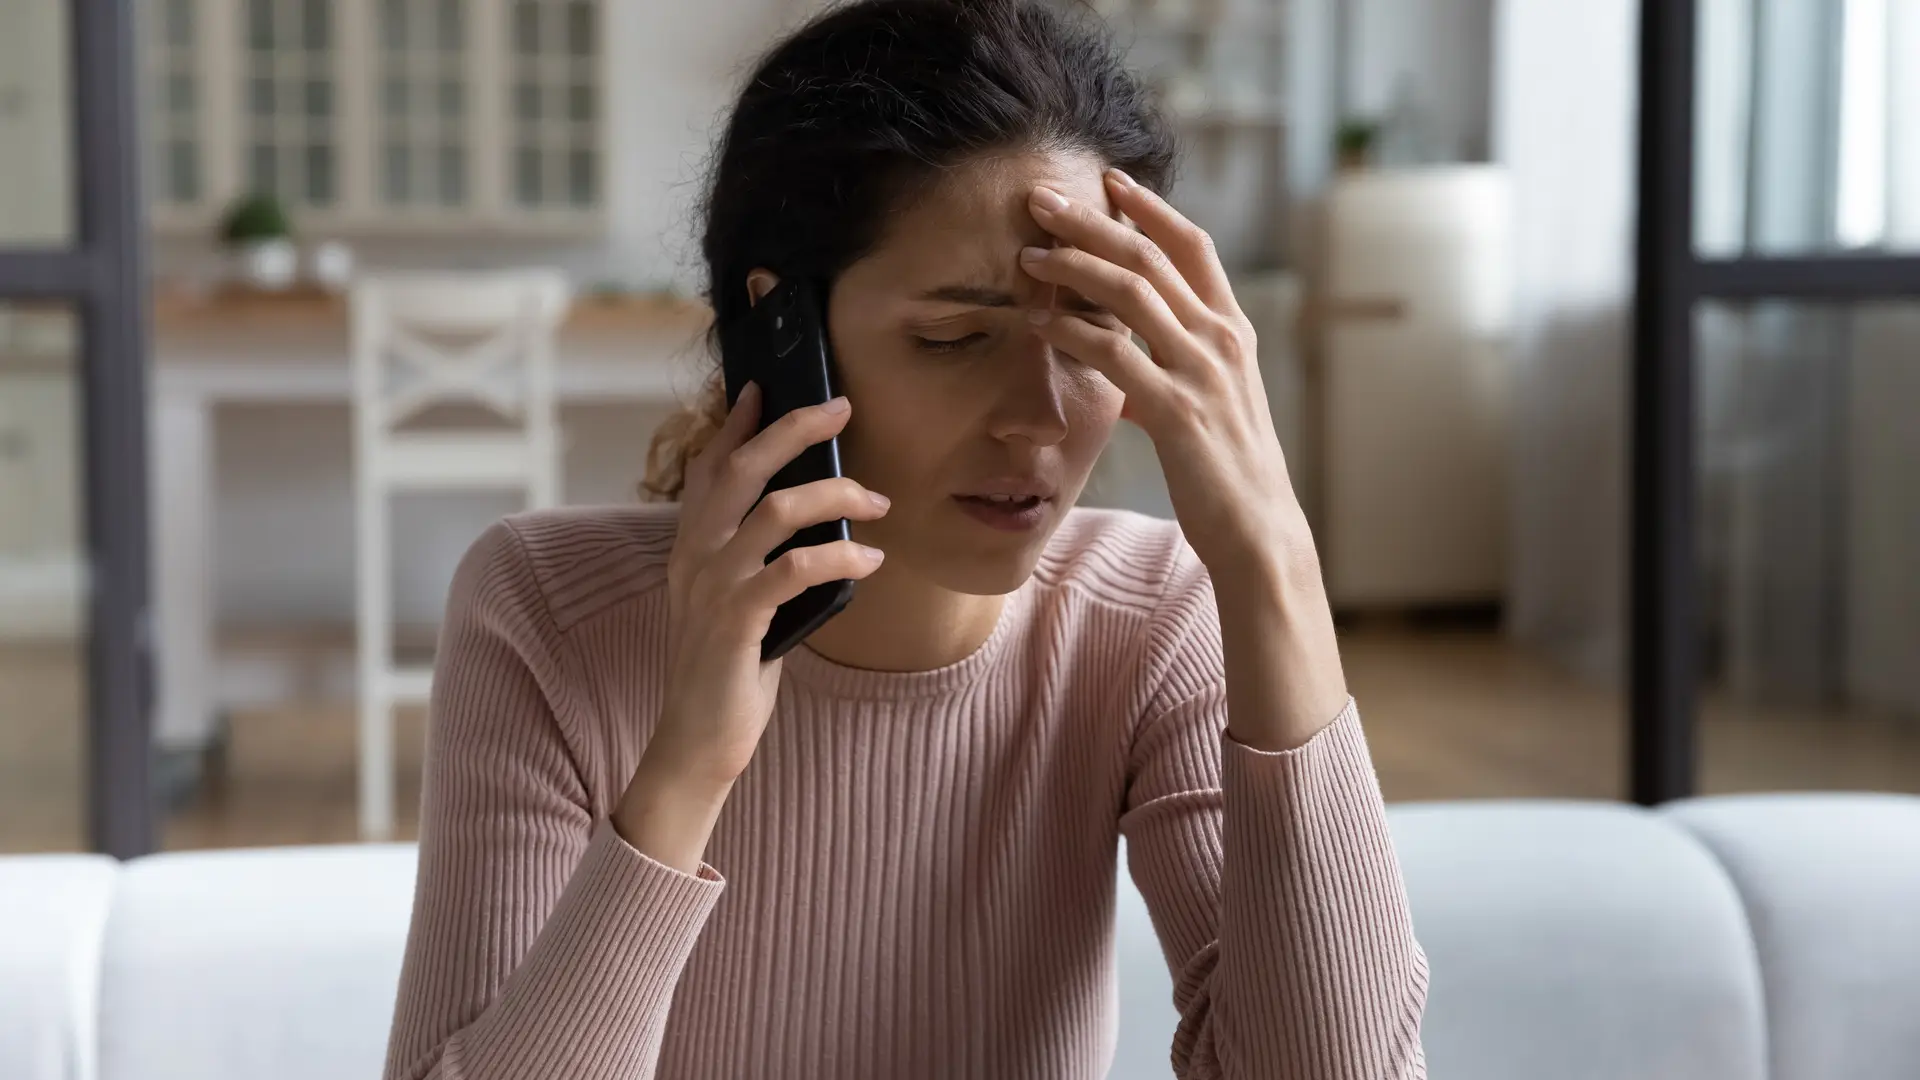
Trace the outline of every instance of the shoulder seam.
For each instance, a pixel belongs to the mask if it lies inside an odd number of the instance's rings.
[[[514,557],[525,567],[538,598],[539,616],[554,639],[556,656],[568,669],[569,681],[585,678],[585,666],[572,636],[557,620],[552,610],[546,583],[536,562],[532,559],[523,535],[510,518],[501,518],[500,523],[510,537]],[[566,692],[564,701],[555,703],[569,714],[574,731],[569,733],[562,722],[562,735],[569,743],[570,754],[575,760],[577,769],[581,734],[588,728],[581,714],[576,692]],[[556,708],[556,722],[560,722],[560,709]]]

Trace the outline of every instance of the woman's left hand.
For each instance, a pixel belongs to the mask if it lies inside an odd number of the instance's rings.
[[[1246,573],[1318,580],[1318,561],[1277,437],[1257,362],[1255,332],[1235,299],[1209,236],[1154,193],[1112,168],[1106,173],[1106,188],[1114,207],[1140,225],[1137,231],[1093,206],[1069,201],[1050,188],[1037,187],[1029,200],[1033,216],[1065,246],[1024,249],[1022,267],[1037,280],[1067,287],[1112,312],[1124,327],[1107,327],[1065,310],[1033,310],[1034,332],[1063,353],[1100,371],[1126,395],[1126,415],[1145,431],[1156,446],[1176,514],[1193,549],[1217,579]],[[1136,344],[1133,334],[1145,341],[1151,355]]]
[[[1334,627],[1312,538],[1292,486],[1258,368],[1254,330],[1234,298],[1209,236],[1153,193],[1112,169],[1105,184],[1114,207],[1139,225],[1139,231],[1042,186],[1029,199],[1035,219],[1066,246],[1023,249],[1022,266],[1037,280],[1067,287],[1112,312],[1123,327],[1105,326],[1067,311],[1034,311],[1034,331],[1057,350],[1101,372],[1126,395],[1125,414],[1153,439],[1182,532],[1215,581],[1231,584],[1216,591],[1226,668],[1230,736],[1246,746],[1277,751],[1301,746],[1334,717],[1348,698]]]

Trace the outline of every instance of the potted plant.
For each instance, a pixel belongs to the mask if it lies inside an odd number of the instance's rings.
[[[219,232],[222,243],[236,258],[240,277],[254,287],[269,290],[283,290],[293,284],[298,268],[298,254],[287,215],[280,201],[269,193],[255,192],[237,198],[222,219]]]
[[[1338,167],[1344,171],[1353,171],[1367,168],[1371,163],[1373,151],[1381,130],[1380,121],[1364,118],[1353,118],[1342,122],[1337,128],[1335,141]]]

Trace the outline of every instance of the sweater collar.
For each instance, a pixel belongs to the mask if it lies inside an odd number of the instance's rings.
[[[989,637],[969,655],[946,666],[920,671],[882,671],[845,666],[821,655],[804,642],[788,652],[783,661],[783,679],[819,695],[834,698],[876,700],[913,698],[951,693],[975,683],[999,664],[1013,643],[1024,635],[1024,627],[1030,621],[1036,584],[1031,576],[1009,596]]]

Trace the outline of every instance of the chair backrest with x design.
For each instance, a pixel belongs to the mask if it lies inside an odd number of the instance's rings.
[[[356,516],[357,626],[361,832],[369,840],[391,836],[394,813],[393,707],[403,703],[425,703],[431,688],[431,664],[403,666],[393,658],[390,496],[400,491],[523,490],[528,508],[551,506],[560,501],[560,450],[554,387],[555,338],[571,297],[565,277],[555,270],[369,277],[356,282],[351,295]],[[483,421],[427,425],[421,421],[444,405],[469,418],[481,406]]]

